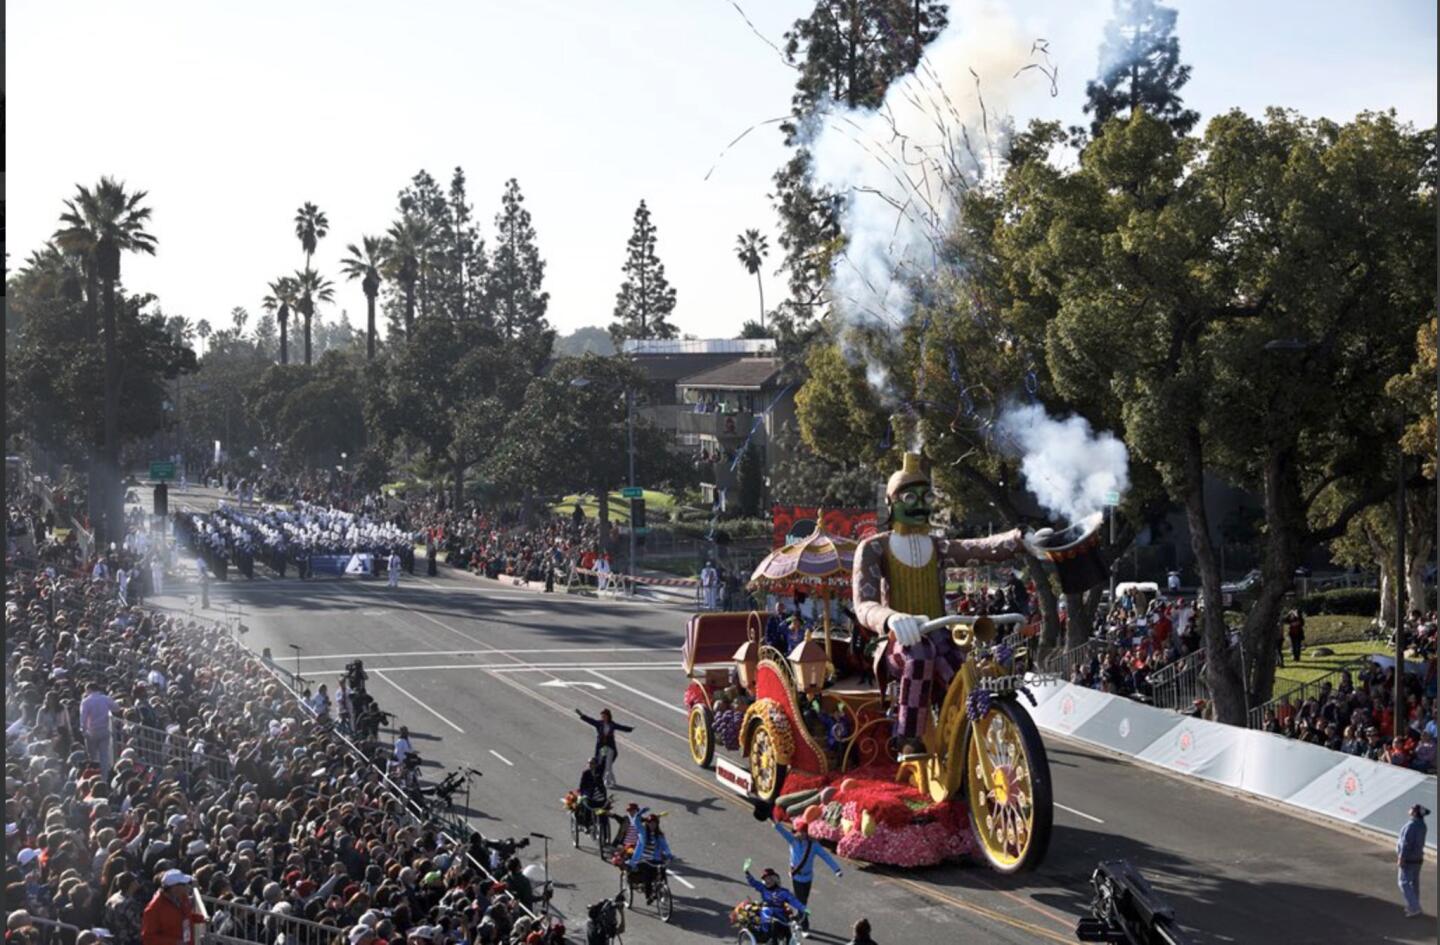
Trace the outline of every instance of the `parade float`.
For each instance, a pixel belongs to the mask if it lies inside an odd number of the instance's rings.
[[[833,629],[826,602],[822,619],[785,653],[767,641],[765,613],[700,613],[689,620],[682,654],[689,749],[696,765],[713,769],[718,782],[755,803],[756,818],[807,823],[810,833],[849,859],[910,868],[970,857],[1006,874],[1035,868],[1043,860],[1050,838],[1053,813],[1052,789],[1044,745],[1026,707],[1027,636],[1019,632],[1026,619],[1018,614],[943,615],[943,607],[919,628],[925,648],[953,647],[954,668],[923,709],[928,715],[916,741],[901,749],[897,742],[897,685],[871,679],[869,660],[849,635],[868,632],[862,626]],[[823,600],[854,583],[858,612],[862,585],[851,573],[863,558],[855,543],[818,531],[773,553],[758,565],[750,585],[758,591],[806,590]],[[1097,566],[1094,558],[1075,553],[1095,529],[1026,535],[1023,549],[1061,568]],[[907,459],[906,475],[916,478]]]

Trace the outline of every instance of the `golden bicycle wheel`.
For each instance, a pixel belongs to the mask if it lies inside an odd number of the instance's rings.
[[[786,766],[780,762],[778,752],[767,727],[763,724],[759,724],[751,739],[748,758],[752,784],[752,793],[761,800],[773,804],[778,796],[786,775]]]
[[[1041,737],[1027,712],[1013,699],[994,700],[988,712],[970,727],[966,748],[966,791],[970,819],[981,855],[996,872],[1013,873],[1036,868],[1043,860],[1050,840],[1053,818],[1053,797],[1047,758]]]
[[[713,719],[710,709],[702,703],[696,703],[691,709],[688,718],[687,727],[689,748],[693,761],[703,769],[711,766],[715,754]]]

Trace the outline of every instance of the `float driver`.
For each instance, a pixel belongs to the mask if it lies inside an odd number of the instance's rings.
[[[897,740],[900,755],[920,755],[926,751],[921,740],[931,704],[943,701],[950,680],[963,662],[964,654],[948,635],[920,636],[922,624],[944,614],[944,569],[1017,558],[1025,552],[1020,529],[983,539],[947,539],[931,537],[929,522],[935,499],[927,474],[921,470],[919,454],[905,453],[901,470],[894,473],[887,482],[887,503],[891,511],[892,530],[868,537],[857,547],[853,575],[854,612],[860,624],[882,637],[894,635],[876,651],[876,679],[883,688],[886,679],[899,679]]]

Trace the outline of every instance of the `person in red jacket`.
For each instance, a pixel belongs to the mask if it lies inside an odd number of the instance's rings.
[[[194,911],[193,878],[177,869],[170,869],[161,876],[161,886],[143,912],[141,928],[141,945],[194,945],[198,942],[197,925],[203,923],[203,916]]]

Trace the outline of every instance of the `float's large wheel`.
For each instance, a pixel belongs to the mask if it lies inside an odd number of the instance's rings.
[[[763,724],[759,724],[752,736],[749,751],[749,767],[752,780],[752,793],[761,800],[773,805],[778,797],[785,778],[787,766],[780,762],[778,751],[768,728]]]
[[[688,740],[692,760],[701,768],[708,768],[712,765],[715,752],[713,718],[711,710],[702,703],[697,703],[691,708],[688,718]]]
[[[1033,869],[1042,862],[1049,844],[1053,818],[1053,797],[1047,758],[1038,730],[1027,712],[1013,699],[993,701],[990,710],[971,726],[966,748],[966,792],[970,819],[981,856],[996,871],[1008,874]]]

